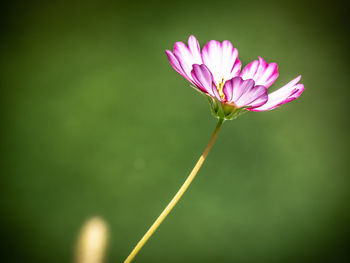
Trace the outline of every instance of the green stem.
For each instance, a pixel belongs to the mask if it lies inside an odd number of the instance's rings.
[[[210,150],[213,145],[223,123],[225,119],[219,119],[218,123],[213,133],[211,138],[206,147],[203,153],[200,157],[190,174],[184,183],[170,202],[156,220],[149,229],[144,235],[123,263],[128,263],[132,261],[137,254],[145,244],[167,216],[177,203],[180,199],[191,183],[204,162]]]

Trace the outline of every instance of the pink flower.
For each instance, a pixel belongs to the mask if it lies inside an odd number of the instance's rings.
[[[197,90],[206,95],[209,100],[214,115],[220,118],[229,119],[233,119],[244,109],[250,111],[261,111],[270,110],[298,98],[304,90],[304,85],[299,83],[301,76],[297,77],[279,89],[269,94],[267,93],[267,89],[274,83],[278,76],[278,67],[276,63],[267,63],[261,58],[250,63],[241,71],[241,63],[238,57],[238,52],[229,41],[225,40],[221,43],[215,40],[209,41],[200,51],[200,46],[197,40],[194,36],[190,36],[188,40],[188,46],[180,41],[175,43],[173,52],[166,50],[169,61],[172,67],[181,75],[194,85]]]

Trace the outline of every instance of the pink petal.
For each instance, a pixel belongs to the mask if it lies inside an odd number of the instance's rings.
[[[176,42],[174,45],[174,50],[173,52],[185,74],[188,77],[186,78],[191,80],[191,75],[192,65],[195,64],[202,64],[202,59],[200,53],[200,48],[199,44],[197,40],[194,36],[190,36],[188,40],[188,46],[182,42]]]
[[[262,105],[266,103],[268,99],[267,89],[266,87],[261,85],[256,85],[258,86],[255,86],[250,90],[249,95],[246,96],[246,100],[244,103],[247,105],[249,105],[249,109],[250,109],[261,106]]]
[[[255,86],[254,81],[250,79],[248,80],[244,80],[240,77],[236,77],[226,82],[223,89],[227,102],[235,103],[239,107],[256,107],[260,106],[265,103],[266,103],[267,99],[267,88],[263,86]]]
[[[304,85],[302,84],[298,84],[302,76],[298,76],[298,77],[294,79],[288,83],[284,86],[268,95],[268,100],[264,105],[249,110],[256,111],[261,111],[270,110],[275,108],[281,105],[289,102],[299,97],[304,90]]]
[[[201,90],[213,96],[215,96],[213,92],[213,78],[211,73],[209,69],[203,63],[202,65],[194,64],[191,73],[194,84]]]
[[[211,40],[203,47],[202,54],[202,58],[203,62],[209,69],[212,72],[215,84],[218,85],[223,80],[228,80],[236,76],[239,72],[241,67],[241,63],[238,59],[238,53],[237,49],[233,47],[232,43],[226,40],[221,43],[215,40]]]
[[[233,88],[232,101],[237,104],[237,106],[245,106],[243,105],[238,105],[239,100],[245,93],[247,91],[251,89],[254,85],[255,84],[253,80],[249,79],[250,80],[244,80],[240,77],[236,77],[231,80],[231,84]]]
[[[188,46],[190,50],[196,61],[202,61],[201,55],[199,42],[198,41],[195,36],[191,35],[188,40]]]
[[[239,75],[241,68],[242,64],[240,60],[239,61],[238,57],[235,63],[231,72],[230,77],[226,78],[228,79],[232,79],[234,77],[239,76]]]
[[[224,102],[224,99],[222,99],[218,91],[217,86],[216,88],[214,81],[212,87],[213,96],[220,101]]]
[[[230,80],[225,82],[225,84],[223,88],[223,92],[225,96],[227,102],[232,102],[233,94],[234,87],[235,83],[233,80],[233,79]]]
[[[187,79],[187,80],[192,81],[185,73],[182,68],[179,62],[175,56],[171,51],[167,50],[165,51],[168,58],[169,62],[174,69],[181,75]]]
[[[260,63],[256,60],[252,61],[252,62],[245,66],[240,75],[243,79],[253,79],[258,68],[259,64]]]
[[[240,75],[243,79],[252,79],[255,81],[256,85],[262,85],[268,88],[269,87],[273,84],[278,77],[279,73],[278,72],[278,67],[276,63],[272,63],[268,64],[260,57],[259,56],[259,60],[260,61],[256,60],[247,65],[242,71]]]

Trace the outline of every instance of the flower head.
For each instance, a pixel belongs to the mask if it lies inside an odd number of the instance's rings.
[[[243,110],[254,111],[261,111],[270,110],[298,98],[304,90],[304,85],[299,83],[301,76],[297,77],[279,89],[269,94],[267,93],[267,89],[274,83],[278,76],[278,67],[276,63],[267,63],[261,58],[250,63],[241,71],[241,63],[238,57],[238,52],[229,41],[225,40],[221,43],[215,40],[209,41],[200,51],[200,46],[197,40],[194,36],[190,36],[187,45],[182,42],[175,43],[173,52],[165,50],[171,65],[176,71],[190,82],[197,90],[206,95],[208,99],[213,113],[216,117],[226,119],[232,119],[238,116]]]

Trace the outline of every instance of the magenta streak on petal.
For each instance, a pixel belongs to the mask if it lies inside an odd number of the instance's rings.
[[[238,100],[242,95],[243,92],[242,91],[241,86],[243,82],[243,79],[240,77],[236,77],[230,80],[231,83],[230,84],[232,87],[232,98],[230,102],[234,102]],[[225,84],[226,85],[227,81]]]
[[[243,79],[253,79],[254,76],[258,68],[259,63],[256,59],[255,61],[253,61],[247,65],[245,66],[240,75]]]
[[[200,50],[200,46],[198,41],[195,36],[191,35],[188,40],[188,45],[189,49],[191,52],[193,56],[196,61],[200,61],[202,62],[201,54]]]
[[[233,93],[233,101],[234,101],[236,105],[241,107],[246,106],[245,103],[247,99],[246,95],[253,86],[254,88],[254,81],[250,79],[248,80],[243,80],[242,78],[238,77],[237,77],[233,79],[233,88],[234,86]]]
[[[262,70],[260,75],[257,77],[256,82],[257,85],[263,85],[268,88],[269,87],[273,84],[278,77],[278,67],[276,63],[270,63],[269,65]]]
[[[240,62],[238,59],[238,51],[237,49],[233,47],[232,43],[229,41],[225,40],[221,43],[222,53],[222,61],[221,68],[224,80],[226,80],[230,79],[235,76],[231,75],[233,74],[237,74],[237,70],[240,70]],[[235,72],[232,71],[235,69]]]
[[[237,58],[232,70],[231,74],[229,75],[231,76],[226,79],[230,79],[234,77],[239,76],[242,64],[240,60]]]
[[[240,75],[243,79],[252,79],[255,81],[256,85],[262,85],[268,88],[269,87],[273,84],[278,77],[278,67],[276,63],[272,63],[268,64],[260,57],[259,56],[259,60],[256,60],[248,64],[242,71]]]
[[[263,105],[261,101],[266,102],[267,98],[266,88],[263,86],[255,86],[253,80],[244,80],[246,81],[241,82],[241,95],[237,100],[236,98],[235,103],[237,106],[244,107],[257,106]],[[254,101],[258,100],[256,103]],[[259,98],[262,97],[262,99]],[[266,97],[265,99],[263,98]]]
[[[179,62],[172,52],[168,50],[165,51],[168,58],[169,62],[174,69],[181,75],[189,81],[193,82],[192,81],[184,72]]]
[[[200,49],[198,41],[196,40],[194,36],[190,36],[188,41],[189,47],[188,47],[182,42],[176,42],[174,45],[174,50],[173,52],[183,70],[183,71],[189,79],[192,79],[191,75],[192,65],[195,64],[202,64],[202,60],[200,54]]]
[[[210,94],[210,95],[214,96],[213,91],[213,78],[211,73],[209,69],[203,64],[202,65],[194,64],[191,73],[191,75],[196,86],[203,91]]]
[[[247,98],[246,106],[248,106],[251,108],[259,107],[260,106],[266,103],[268,99],[267,89],[265,86],[257,85],[259,86],[254,86],[250,91],[249,97],[249,101]]]
[[[268,100],[264,105],[249,110],[256,111],[261,111],[270,110],[275,108],[281,105],[289,102],[297,98],[301,95],[304,90],[304,85],[302,84],[296,84],[300,81],[301,77],[302,76],[298,76],[298,77],[294,79],[288,83],[284,86],[268,95]]]
[[[239,107],[255,107],[259,106],[263,104],[267,101],[267,88],[263,86],[255,86],[254,81],[250,79],[248,80],[244,80],[240,77],[236,77],[226,82],[223,91],[229,104],[232,103]]]
[[[259,62],[259,67],[258,65],[257,71],[254,77],[256,79],[260,78],[264,73],[268,65],[266,61],[262,59],[263,58],[259,56],[258,58]]]
[[[226,82],[223,88],[223,92],[225,96],[226,101],[228,102],[232,102],[233,92],[233,87],[232,80],[230,80]]]

